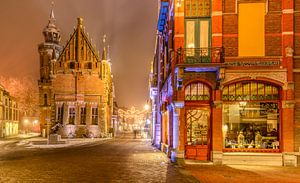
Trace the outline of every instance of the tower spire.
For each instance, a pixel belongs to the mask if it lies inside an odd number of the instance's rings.
[[[55,20],[54,11],[54,3],[52,0],[51,6],[51,10],[50,14],[49,21],[48,25],[56,26],[54,25],[56,18]]]
[[[48,23],[48,25],[44,28],[43,33],[46,42],[51,42],[59,44],[60,40],[60,32],[58,28],[56,27],[55,22],[56,20],[54,14],[54,2],[52,2],[51,5],[51,9],[49,18]]]
[[[107,56],[106,43],[106,35],[104,35],[103,38],[103,47],[102,60],[107,60]]]

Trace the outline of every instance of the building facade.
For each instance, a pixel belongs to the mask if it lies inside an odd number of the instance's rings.
[[[19,125],[19,112],[18,105],[15,98],[11,96],[10,95],[3,87],[3,86],[0,85],[0,138],[4,138],[18,135]]]
[[[300,87],[299,81],[300,75],[298,62],[300,54],[300,1],[272,0],[160,0],[159,5],[159,12],[155,53],[151,78],[150,96],[152,103],[155,131],[153,143],[173,159],[180,158],[210,161],[216,164],[243,164],[296,165],[300,146],[300,115],[299,111]]]
[[[54,125],[61,124],[62,128],[58,132],[64,137],[75,137],[90,136],[97,137],[106,136],[111,126],[113,103],[113,85],[111,69],[111,63],[108,55],[105,40],[105,36],[103,40],[104,46],[102,57],[92,44],[91,39],[84,29],[82,17],[77,19],[77,25],[64,47],[60,43],[61,36],[60,31],[56,26],[53,10],[52,9],[48,24],[43,31],[45,42],[39,44],[38,48],[40,56],[40,71],[39,90],[40,116],[41,131],[43,136],[47,136]]]

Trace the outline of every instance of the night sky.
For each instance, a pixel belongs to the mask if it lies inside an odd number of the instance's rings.
[[[116,94],[118,105],[127,107],[134,106],[141,108],[145,103],[148,97],[148,79],[150,68],[150,63],[153,57],[155,41],[157,12],[157,0],[54,0],[54,10],[57,26],[61,31],[62,40],[60,44],[65,45],[69,37],[77,23],[77,17],[83,17],[86,30],[89,34],[100,53],[102,52],[102,38],[105,33],[107,36],[107,41],[110,46],[110,54],[112,61],[112,65]],[[0,75],[16,77],[32,76],[38,79],[39,75],[39,57],[37,45],[43,41],[42,30],[47,25],[51,7],[51,0],[0,0]]]

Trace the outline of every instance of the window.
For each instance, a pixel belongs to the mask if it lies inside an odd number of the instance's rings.
[[[80,124],[84,124],[85,126],[86,122],[86,108],[85,107],[81,107],[80,118]]]
[[[63,119],[64,107],[62,106],[58,106],[57,111],[57,122],[61,123],[62,124],[63,123]]]
[[[185,88],[185,100],[190,101],[195,101],[199,100],[201,101],[210,100],[210,90],[208,86],[202,83],[198,82],[199,83],[193,83],[189,85]]]
[[[75,63],[74,62],[70,62],[69,65],[70,69],[75,69]]]
[[[185,0],[185,16],[188,17],[209,17],[210,15],[210,1],[212,0]]]
[[[280,142],[279,144],[280,121],[279,114],[279,100],[278,87],[271,84],[253,81],[246,81],[232,84],[223,88],[223,113],[222,117],[223,125],[223,136],[224,148],[230,151],[254,151],[265,152],[274,151],[279,152]]]
[[[92,108],[92,125],[98,125],[98,108],[96,107],[94,108]]]
[[[208,110],[198,109],[188,109],[186,113],[186,126],[187,132],[186,141],[187,145],[207,145],[208,141],[208,130],[209,112]]]
[[[211,43],[210,32],[210,19],[206,18],[201,18],[203,19],[186,19],[185,22],[186,29],[185,40],[186,56],[208,56],[209,54],[209,48]]]
[[[69,124],[75,124],[75,108],[74,107],[70,107],[69,110]]]
[[[265,54],[265,37],[264,39],[265,31],[265,3],[239,3],[238,18],[238,48],[239,56],[264,56]]]
[[[243,81],[245,82],[235,83],[230,85],[223,88],[223,93],[222,97],[223,101],[236,101],[261,100],[278,100],[279,98],[279,91],[278,87],[272,85],[267,83],[263,83],[255,81]]]
[[[47,97],[47,94],[44,94],[44,105],[47,106],[48,104],[47,99],[48,101]]]

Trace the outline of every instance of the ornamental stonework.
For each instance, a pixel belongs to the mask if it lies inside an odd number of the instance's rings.
[[[273,71],[255,72],[256,71],[252,72],[251,71],[247,72],[244,71],[244,72],[225,73],[225,77],[222,83],[223,86],[227,83],[229,82],[237,79],[248,78],[250,77],[250,79],[255,80],[258,78],[265,78],[277,81],[283,83],[284,83],[285,86],[284,87],[286,88],[287,79],[287,75],[286,71],[277,72]]]

